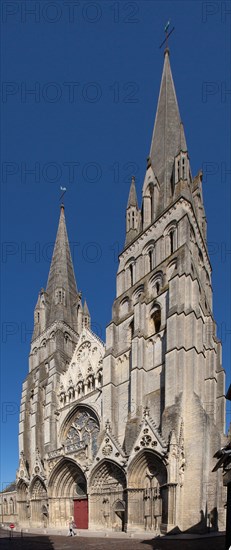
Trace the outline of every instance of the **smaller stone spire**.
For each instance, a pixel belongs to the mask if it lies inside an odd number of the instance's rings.
[[[138,203],[136,191],[135,181],[135,177],[133,175],[132,177],[131,184],[129,194],[127,206],[127,210],[130,207],[136,207],[138,210]]]
[[[138,203],[135,182],[135,178],[136,177],[132,176],[131,184],[128,199],[126,213],[126,238],[125,245],[129,244],[133,239],[137,236],[139,228],[140,212],[138,207]]]
[[[90,316],[89,310],[88,307],[86,300],[86,298],[84,302],[83,311],[84,315],[86,315]]]
[[[90,323],[91,319],[90,314],[86,300],[84,301],[83,312],[83,327],[88,328],[90,328]]]

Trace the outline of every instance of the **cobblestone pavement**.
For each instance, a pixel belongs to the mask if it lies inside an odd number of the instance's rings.
[[[0,548],[4,548],[4,550],[68,550],[76,549],[87,550],[166,550],[224,550],[225,546],[225,539],[223,536],[198,539],[184,540],[178,538],[169,540],[165,538],[150,540],[128,540],[104,538],[104,539],[97,538],[69,537],[50,535],[26,535],[22,538],[16,532],[11,540],[7,531],[0,530]]]

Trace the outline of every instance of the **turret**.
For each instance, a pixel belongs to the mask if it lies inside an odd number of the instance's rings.
[[[48,296],[45,290],[42,288],[39,293],[37,303],[34,312],[34,330],[32,340],[38,337],[45,330],[46,326],[47,318],[47,314],[49,306],[49,303]]]
[[[159,201],[159,189],[160,191],[159,183],[153,171],[150,157],[148,157],[147,162],[147,168],[144,181],[143,188],[143,206],[142,210],[143,230],[152,223],[155,219],[157,214]]]
[[[135,183],[135,177],[132,177],[126,212],[126,238],[125,245],[129,244],[137,235],[139,231],[140,213],[138,206],[138,204]]]
[[[87,328],[90,329],[91,318],[90,315],[86,300],[85,299],[83,309],[83,313],[82,322],[83,328]]]

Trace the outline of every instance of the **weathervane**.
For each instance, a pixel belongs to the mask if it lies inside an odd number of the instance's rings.
[[[60,185],[60,191],[61,189],[62,193],[59,200],[61,201],[65,194],[65,192],[68,190],[64,187],[61,187]]]
[[[168,33],[168,31],[170,24],[170,20],[169,20],[166,25],[164,30],[165,34],[165,39],[161,44],[159,48],[161,48],[166,42],[166,48],[168,48],[168,39],[170,35],[171,35],[175,28],[174,26]]]

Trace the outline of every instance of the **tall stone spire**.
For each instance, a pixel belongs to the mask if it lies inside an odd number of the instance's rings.
[[[177,156],[181,152],[187,152],[187,148],[184,130],[181,120],[169,59],[169,51],[167,47],[165,51],[165,57],[157,109],[150,151],[150,157],[154,173],[160,185],[160,209],[163,210],[168,206],[169,200],[172,194],[172,187],[175,173],[174,162]]]
[[[61,205],[61,209],[59,223],[51,264],[48,279],[46,291],[49,303],[49,312],[47,322],[47,326],[56,320],[60,320],[65,322],[71,326],[76,322],[76,309],[79,298],[74,272],[67,232],[63,205]]]

